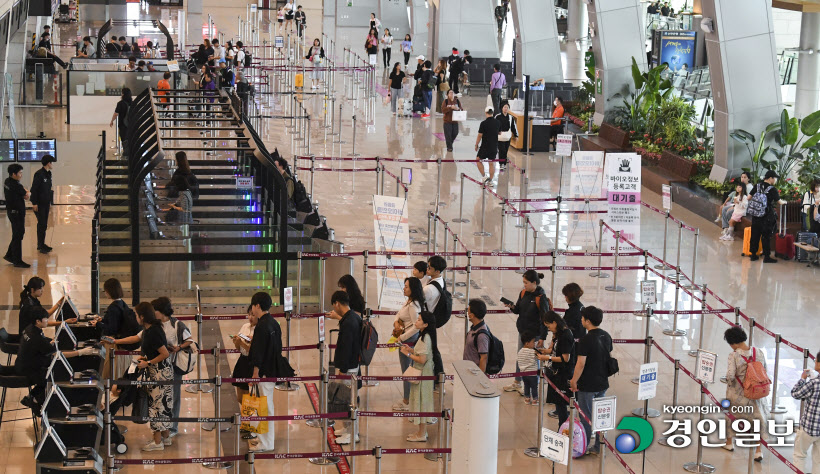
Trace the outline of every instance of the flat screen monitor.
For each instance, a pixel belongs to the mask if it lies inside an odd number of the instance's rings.
[[[16,154],[15,139],[0,139],[0,162],[12,162],[16,161]]]
[[[47,154],[56,157],[56,139],[17,139],[17,154],[18,162],[37,162],[41,161],[42,157]]]

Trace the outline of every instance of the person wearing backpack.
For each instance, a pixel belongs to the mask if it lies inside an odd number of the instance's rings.
[[[775,230],[777,220],[775,206],[780,199],[779,191],[774,186],[779,177],[775,171],[769,169],[764,176],[763,180],[755,186],[750,193],[750,199],[746,214],[752,218],[750,247],[751,261],[758,260],[757,252],[762,239],[763,263],[774,263],[778,261],[770,257],[771,237]]]
[[[747,334],[740,326],[734,326],[724,331],[724,339],[730,346],[732,350],[727,359],[726,388],[726,399],[730,401],[731,406],[753,406],[752,412],[748,413],[744,410],[732,411],[736,418],[750,421],[759,420],[761,427],[761,437],[764,438],[769,417],[769,410],[766,401],[771,388],[771,382],[767,374],[765,353],[759,349],[751,347],[747,344]],[[728,432],[726,438],[726,442],[723,448],[729,451],[733,451],[732,434]],[[754,460],[758,462],[762,462],[762,452],[761,445],[757,445]]]
[[[359,368],[359,362],[362,344],[362,316],[350,307],[350,297],[346,291],[340,290],[333,293],[331,300],[333,311],[328,313],[328,317],[339,320],[339,331],[333,361],[334,366],[339,374],[358,374]],[[341,445],[351,443],[351,421],[344,420],[344,433],[337,433],[336,442]],[[357,443],[359,438],[356,432]]]
[[[446,283],[442,275],[447,266],[445,258],[436,255],[431,257],[428,261],[427,273],[431,280],[424,287],[424,297],[427,310],[435,315],[437,328],[443,327],[450,319],[452,312],[452,297],[446,288]],[[434,370],[436,375],[444,372],[443,364],[440,353],[437,347],[433,350]],[[438,386],[437,379],[434,386]]]
[[[170,299],[166,297],[161,297],[150,301],[157,316],[160,320],[165,334],[172,367],[174,380],[180,380],[193,369],[193,364],[188,364],[194,360],[190,347],[193,343],[192,334],[185,324],[172,316],[174,312]],[[179,418],[181,401],[181,385],[172,385],[172,392],[173,399],[172,418]],[[177,436],[179,422],[173,421],[170,430],[169,439]]]
[[[605,396],[609,386],[608,377],[614,375],[610,368],[611,352],[613,348],[612,338],[606,331],[600,328],[603,318],[603,311],[594,306],[587,306],[582,311],[582,324],[588,333],[576,344],[577,359],[573,375],[570,381],[570,388],[575,394],[578,406],[587,416],[591,416],[592,403],[593,399]],[[593,441],[591,426],[582,416],[581,421],[586,434],[586,438],[590,443],[587,450],[587,454],[598,454],[600,450],[600,441],[597,435]]]
[[[490,349],[490,335],[489,328],[484,319],[487,311],[486,304],[481,299],[472,299],[468,302],[467,311],[467,315],[471,324],[470,328],[465,337],[463,353],[463,360],[468,360],[474,362],[482,372],[487,372],[487,368]]]
[[[810,378],[812,370],[804,370],[801,376],[791,391],[791,395],[797,400],[805,401],[805,407],[799,421],[800,428],[797,432],[794,443],[793,463],[800,471],[820,473],[820,377],[815,376]],[[806,460],[810,448],[812,452],[812,462],[811,469],[806,469]],[[814,371],[820,371],[820,352],[815,359]]]
[[[422,118],[429,118],[432,109],[433,91],[437,88],[438,82],[438,77],[432,70],[432,62],[428,60],[423,63],[420,82],[421,81],[422,90],[425,102],[425,112],[422,116]]]
[[[520,336],[527,332],[535,334],[537,338],[536,346],[541,346],[543,341],[546,337],[546,329],[541,321],[541,314],[552,310],[552,303],[546,295],[544,289],[539,285],[544,275],[531,269],[522,274],[523,286],[516,303],[507,305],[511,312],[518,315],[516,322],[516,328],[519,334],[517,352],[523,347]],[[515,391],[524,396],[524,389],[521,377],[515,377],[513,383],[504,387],[504,391],[511,392]],[[521,372],[520,367],[516,363],[516,372]]]

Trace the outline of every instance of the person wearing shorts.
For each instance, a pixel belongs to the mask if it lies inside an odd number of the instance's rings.
[[[492,107],[485,108],[485,120],[481,122],[478,132],[475,147],[477,154],[477,166],[485,184],[493,180],[494,172],[494,166],[489,162],[489,177],[485,177],[484,161],[489,161],[495,159],[498,149],[498,136],[500,132],[500,126],[498,121],[493,116],[494,111]]]

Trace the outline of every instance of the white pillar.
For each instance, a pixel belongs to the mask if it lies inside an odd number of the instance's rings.
[[[586,3],[582,0],[568,0],[568,12],[567,16],[568,22],[566,50],[566,66],[564,70],[564,76],[567,80],[580,82],[586,79],[585,72],[585,53],[589,44],[586,40],[588,32],[588,13]]]
[[[801,52],[799,56],[795,102],[795,117],[802,118],[817,110],[820,103],[820,13],[814,13],[802,12],[799,48],[803,50],[813,50],[814,53]]]

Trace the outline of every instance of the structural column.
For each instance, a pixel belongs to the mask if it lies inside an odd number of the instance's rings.
[[[512,11],[515,30],[518,34],[516,40],[520,49],[518,55],[521,60],[517,64],[520,68],[516,74],[519,78],[524,74],[529,75],[534,79],[543,79],[547,82],[563,82],[564,78],[561,57],[560,43],[558,35],[555,15],[553,9],[544,8],[543,0],[518,0],[512,4]]]
[[[820,105],[820,13],[803,12],[801,20],[800,41],[800,48],[801,52],[799,56],[795,102],[795,117],[802,118],[817,110]]]
[[[568,0],[568,23],[566,53],[567,62],[564,74],[566,80],[573,81],[583,81],[586,79],[585,72],[585,54],[589,44],[587,41],[589,21],[587,5],[583,0]]]
[[[435,52],[438,57],[448,57],[451,53],[451,48],[469,49],[473,57],[480,58],[495,58],[500,57],[496,22],[493,14],[496,4],[495,0],[444,0],[430,2],[438,5],[436,20],[436,37]],[[545,8],[541,9],[547,11],[552,15],[552,8]],[[552,22],[554,28],[555,21],[553,17]],[[546,28],[542,24],[537,27]]]

